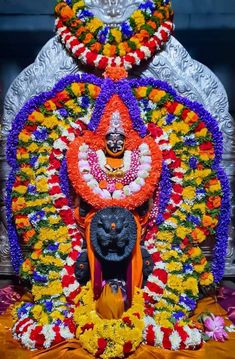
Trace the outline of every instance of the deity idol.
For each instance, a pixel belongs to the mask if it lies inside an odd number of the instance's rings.
[[[227,178],[220,166],[222,150],[222,137],[215,119],[199,104],[182,97],[167,83],[151,78],[128,78],[127,70],[149,58],[167,42],[173,28],[171,7],[169,1],[161,0],[141,2],[128,21],[119,24],[118,28],[106,26],[90,12],[82,1],[58,0],[56,25],[59,36],[72,56],[86,64],[104,70],[103,77],[86,74],[69,75],[59,81],[53,89],[29,100],[16,117],[8,141],[8,161],[12,168],[7,187],[8,228],[14,269],[31,284],[32,302],[23,302],[14,308],[13,336],[29,349],[43,349],[73,338],[79,346],[94,356],[104,359],[125,357],[136,351],[141,344],[173,350],[199,348],[204,340],[201,327],[190,318],[199,297],[199,288],[219,283],[223,275],[229,219],[229,198]],[[208,237],[214,238],[214,256],[212,263],[208,262],[200,247]],[[28,254],[24,259],[20,250],[20,242],[27,246]]]

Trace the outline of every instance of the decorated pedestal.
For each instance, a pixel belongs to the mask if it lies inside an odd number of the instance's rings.
[[[95,74],[71,74],[57,81],[53,75],[53,86],[29,99],[36,92],[28,86],[27,99],[22,108],[14,108],[18,112],[12,124],[7,143],[7,156],[11,170],[7,184],[6,203],[11,256],[14,269],[31,289],[33,302],[21,302],[13,308],[13,336],[27,349],[44,349],[75,337],[81,347],[95,357],[108,358],[121,358],[134,353],[141,344],[171,350],[187,349],[192,350],[200,348],[206,338],[203,322],[214,320],[209,314],[199,321],[191,317],[198,301],[200,290],[209,292],[221,281],[224,272],[230,212],[228,179],[220,165],[223,149],[222,134],[214,117],[199,103],[181,95],[167,82],[150,77],[142,78],[128,77],[134,67],[142,64],[165,46],[173,29],[172,17],[173,13],[169,1],[144,1],[120,24],[105,24],[81,1],[58,1],[55,9],[58,37],[53,43],[60,56],[68,50],[68,61],[77,69],[74,61],[80,61],[87,66],[87,73],[95,67]],[[209,238],[213,243],[213,258],[209,263],[200,246]],[[228,337],[220,320],[220,340]],[[27,248],[27,256],[22,255],[22,244]],[[56,43],[60,39],[67,50]]]

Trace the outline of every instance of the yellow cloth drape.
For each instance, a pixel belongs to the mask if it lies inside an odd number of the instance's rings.
[[[77,340],[69,340],[55,346],[46,350],[30,352],[20,347],[19,343],[12,339],[10,328],[13,325],[9,309],[4,315],[0,316],[0,359],[29,359],[27,358],[39,359],[93,359],[93,356],[88,353],[81,348]],[[197,359],[231,359],[235,358],[235,333],[229,333],[229,339],[223,343],[212,341],[205,343],[201,349],[194,351],[187,350],[177,351],[169,351],[144,345],[141,345],[136,352],[129,357],[129,359],[182,359],[186,358]],[[226,316],[225,311],[217,304],[215,304],[213,298],[208,298],[199,302],[196,312],[198,314],[204,311],[210,311],[217,315]],[[227,319],[225,324],[229,325],[230,323]]]
[[[124,302],[121,290],[119,287],[117,293],[113,293],[111,287],[107,284],[106,284],[103,289],[99,299],[97,300],[96,305],[96,311],[102,319],[120,319],[124,311]]]

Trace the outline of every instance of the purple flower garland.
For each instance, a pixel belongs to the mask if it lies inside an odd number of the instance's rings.
[[[159,80],[151,79],[145,79],[131,80],[129,85],[133,88],[141,86],[152,86],[164,90],[173,96],[174,100],[179,102],[190,109],[196,112],[205,123],[212,135],[215,152],[215,157],[212,165],[212,169],[217,172],[219,180],[221,181],[223,192],[222,202],[218,224],[216,228],[216,243],[214,247],[213,253],[212,270],[215,282],[218,283],[222,278],[224,273],[226,252],[228,239],[228,232],[230,220],[230,188],[227,176],[224,171],[220,166],[220,163],[222,159],[223,149],[223,137],[216,120],[209,112],[205,110],[203,106],[197,102],[193,102],[183,97],[178,95],[176,91],[167,83]]]
[[[158,214],[156,220],[156,224],[158,225],[162,223],[164,219],[163,214],[167,206],[170,199],[172,187],[171,176],[170,170],[167,165],[163,161],[162,170],[159,186],[159,190],[160,195],[159,202],[159,207]]]
[[[97,128],[100,122],[106,106],[111,97],[115,94],[119,95],[122,100],[127,107],[129,111],[134,129],[138,132],[141,137],[143,137],[147,134],[147,130],[140,116],[140,112],[136,98],[133,95],[131,89],[129,85],[129,81],[125,80],[122,80],[115,84],[111,79],[106,79],[103,84],[99,98],[99,101],[97,101],[88,127],[91,131],[95,131]]]
[[[168,83],[150,78],[146,79],[122,80],[116,83],[109,79],[103,80],[93,75],[84,74],[82,75],[71,75],[64,78],[56,84],[52,91],[45,92],[27,102],[20,111],[14,120],[7,144],[7,158],[8,162],[12,168],[7,185],[7,191],[6,204],[11,257],[14,270],[18,272],[23,259],[19,244],[15,227],[12,222],[12,212],[11,207],[12,203],[11,194],[15,179],[15,174],[19,167],[16,158],[16,153],[18,142],[18,135],[22,130],[29,115],[46,101],[53,97],[73,82],[78,82],[91,83],[98,86],[102,86],[101,92],[95,106],[89,126],[90,130],[94,131],[98,126],[107,103],[113,94],[118,94],[129,110],[134,129],[143,137],[147,134],[147,130],[140,116],[140,112],[137,101],[133,95],[131,88],[142,86],[151,86],[164,90],[173,96],[174,100],[179,102],[190,109],[196,112],[205,123],[207,127],[212,134],[215,151],[215,158],[212,166],[213,170],[217,172],[223,188],[223,196],[221,209],[221,213],[216,231],[216,244],[214,250],[214,257],[212,266],[215,279],[216,282],[220,281],[223,275],[228,233],[229,217],[230,213],[229,198],[229,189],[228,180],[222,169],[219,166],[222,156],[223,149],[222,138],[222,134],[215,119],[205,110],[201,104],[189,100],[178,95],[176,92]],[[157,222],[161,221],[161,215],[166,205],[170,190],[170,185],[168,179],[167,166],[163,165],[163,170],[160,201]],[[65,169],[62,165],[61,174],[63,192],[67,195],[68,189],[65,177]]]
[[[10,247],[11,262],[15,272],[19,274],[19,269],[23,261],[23,257],[16,229],[12,222],[13,215],[12,212],[12,200],[11,195],[15,179],[16,173],[19,167],[16,156],[19,134],[22,130],[29,115],[46,101],[56,96],[55,95],[73,82],[79,82],[90,83],[98,86],[102,86],[103,80],[93,75],[84,74],[82,75],[69,75],[58,82],[51,91],[43,93],[31,99],[24,105],[15,118],[8,136],[6,153],[8,162],[12,169],[8,178],[6,189],[6,209],[8,228]]]
[[[14,223],[13,225],[12,206],[12,200],[11,196],[12,190],[15,180],[15,173],[14,168],[10,173],[8,177],[8,180],[6,184],[6,199],[5,197],[6,209],[7,223],[8,231],[8,235],[10,247],[11,261],[13,268],[17,275],[18,273],[19,275],[19,269],[21,265],[23,262],[23,255],[20,246],[16,229]]]
[[[64,158],[61,164],[61,167],[59,173],[60,183],[61,189],[63,193],[67,198],[69,203],[69,206],[71,206],[71,197],[69,181],[66,158]]]
[[[221,183],[223,194],[218,224],[216,228],[216,243],[213,252],[213,257],[212,270],[214,277],[215,282],[217,283],[221,281],[224,273],[225,265],[225,260],[227,247],[229,226],[230,222],[230,210],[231,212],[230,197],[231,195],[229,181],[227,176],[222,168],[219,168],[217,172],[218,178]]]

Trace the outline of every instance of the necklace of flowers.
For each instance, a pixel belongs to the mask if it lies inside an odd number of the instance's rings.
[[[139,65],[142,60],[147,60],[155,53],[161,49],[163,45],[167,42],[174,28],[172,21],[173,13],[169,0],[148,0],[140,4],[137,10],[125,21],[116,27],[111,27],[104,25],[102,21],[94,16],[92,12],[86,8],[84,1],[73,1],[73,7],[68,0],[59,0],[55,8],[57,33],[67,49],[72,55],[83,63],[104,69],[108,66],[122,66],[129,70],[135,65]]]
[[[133,181],[129,182],[124,188],[120,182],[119,186],[116,190],[115,186],[115,182],[112,181],[113,186],[108,186],[107,189],[102,187],[103,182],[99,182],[96,180],[98,173],[93,174],[88,160],[89,152],[90,151],[89,146],[83,144],[79,149],[79,160],[78,165],[84,179],[88,185],[88,186],[92,188],[94,192],[101,196],[105,198],[111,198],[112,194],[114,198],[125,197],[141,190],[146,181],[143,179],[149,176],[149,172],[151,168],[151,156],[149,150],[148,144],[141,144],[139,147],[139,160],[140,164],[138,167],[138,176],[135,177]],[[106,158],[104,153],[101,149],[96,152],[98,159],[98,163],[101,169],[106,173]],[[130,169],[131,159],[131,151],[125,151],[123,162],[123,166],[122,170],[124,173]],[[113,189],[110,187],[114,187]]]
[[[115,357],[121,358],[136,350],[143,340],[144,320],[144,303],[142,290],[136,288],[133,298],[132,306],[127,311],[123,313],[120,319],[101,319],[96,312],[96,303],[93,298],[93,291],[90,281],[86,286],[82,288],[80,295],[76,298],[79,304],[74,311],[74,320],[77,326],[76,335],[83,347],[96,357],[100,357],[104,359]]]

